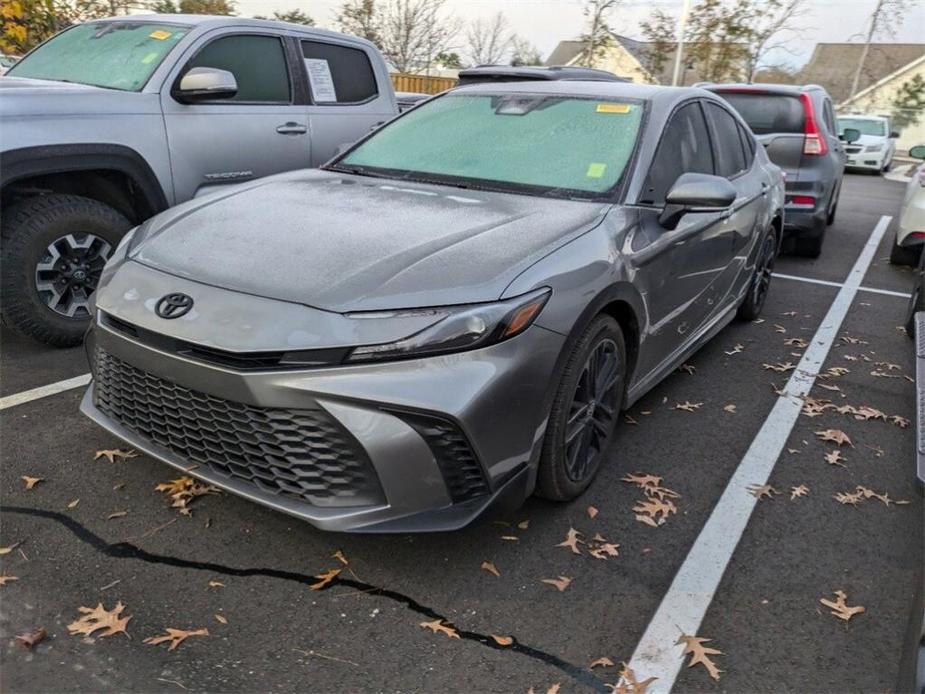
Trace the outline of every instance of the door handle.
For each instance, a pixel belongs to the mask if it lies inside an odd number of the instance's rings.
[[[277,127],[276,132],[281,134],[292,135],[303,134],[307,133],[308,129],[306,125],[293,122],[288,122]]]

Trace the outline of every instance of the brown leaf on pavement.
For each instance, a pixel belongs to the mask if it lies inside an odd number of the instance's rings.
[[[79,499],[75,499],[67,504],[67,509],[72,509],[76,508],[79,503],[80,499],[78,498]]]
[[[332,569],[314,577],[317,579],[321,579],[318,582],[314,583],[309,586],[311,590],[320,590],[324,588],[328,585],[338,576],[342,569]]]
[[[616,694],[646,694],[648,688],[650,684],[659,678],[651,677],[641,681],[637,680],[634,671],[627,666],[626,663],[622,663],[622,669],[620,675],[621,679],[616,685],[604,684],[608,687]]]
[[[106,458],[110,463],[114,463],[116,458],[125,459],[130,459],[139,457],[139,454],[133,449],[128,450],[116,449],[105,449],[96,451],[94,459]]]
[[[593,519],[597,516],[599,512],[597,508],[593,506],[588,506],[586,510],[587,514],[588,514],[589,518]]]
[[[0,586],[5,586],[7,582],[20,580],[17,576],[4,574],[0,574]]]
[[[116,603],[112,610],[106,610],[101,602],[94,608],[81,606],[77,610],[83,615],[67,626],[70,635],[90,635],[101,629],[106,630],[98,636],[106,637],[121,633],[127,634],[126,627],[132,616],[121,617],[125,607],[121,601]]]
[[[696,370],[696,367],[690,364],[683,364],[678,370],[683,371],[692,376]]]
[[[490,634],[491,637],[495,642],[497,644],[504,647],[512,645],[514,640],[512,637],[507,636],[503,636],[492,634]]]
[[[839,450],[835,449],[835,450],[829,452],[824,455],[824,458],[827,464],[846,467],[843,462],[845,459],[841,455]]]
[[[838,590],[833,593],[836,597],[836,601],[824,599],[820,599],[820,603],[827,607],[831,610],[830,614],[845,621],[849,621],[854,615],[866,612],[865,607],[860,606],[849,607],[846,603],[847,596],[842,590]]]
[[[787,329],[783,326],[778,324],[774,324],[774,328],[776,333],[785,334]]]
[[[30,490],[34,488],[40,482],[44,481],[44,478],[32,477],[23,475],[21,478],[24,481],[26,490]]]
[[[857,506],[863,499],[861,493],[852,493],[842,492],[834,495],[833,498],[843,505]]]
[[[686,401],[683,403],[676,403],[673,409],[680,410],[688,412],[694,412],[700,408],[705,403],[701,402],[694,402]]]
[[[830,441],[835,443],[840,446],[845,445],[853,447],[854,445],[848,435],[843,431],[835,429],[826,429],[828,430],[814,432],[817,437],[820,441]]]
[[[341,550],[338,550],[331,556],[341,562],[345,566],[349,564],[348,560]]]
[[[496,567],[492,562],[488,561],[483,561],[480,568],[496,577],[500,577],[500,573]]]
[[[785,373],[794,370],[796,367],[796,365],[789,361],[786,362],[773,364],[763,363],[762,366],[767,370],[771,370],[780,373]]]
[[[226,625],[228,622],[227,618],[220,614],[216,613],[212,616],[221,624]]]
[[[525,530],[529,528],[529,523],[530,523],[529,519],[527,519],[522,521],[517,524],[518,529]]]
[[[16,641],[22,646],[28,649],[32,648],[37,644],[45,639],[47,635],[46,629],[42,628],[35,629],[36,630],[15,636]]]
[[[225,584],[222,582],[214,580],[212,580],[208,582],[208,586],[211,588],[216,588],[225,587]]]
[[[570,527],[566,537],[564,541],[556,545],[556,547],[566,547],[570,549],[572,553],[580,555],[581,552],[577,544],[586,544],[579,537],[581,533]]]
[[[202,628],[194,630],[186,630],[170,628],[166,628],[166,634],[158,636],[149,637],[143,640],[144,643],[151,645],[158,645],[165,642],[171,642],[167,651],[173,651],[183,642],[189,637],[198,636],[209,636],[208,628]]]
[[[904,429],[909,427],[911,423],[909,419],[898,415],[895,415],[888,418],[891,423]]]
[[[616,665],[612,660],[607,657],[602,657],[592,661],[589,665],[589,669],[593,669],[596,667],[608,667]]]
[[[737,407],[735,404],[726,404],[728,405],[724,406],[723,410],[728,413],[736,413]]]
[[[685,644],[684,655],[692,655],[688,663],[688,667],[692,667],[698,664],[702,664],[708,672],[710,677],[717,681],[720,679],[721,672],[709,656],[716,655],[724,655],[721,651],[717,649],[702,645],[711,641],[711,639],[682,634],[679,638],[676,644]]]
[[[792,487],[791,490],[791,500],[808,495],[809,489],[806,485],[802,484],[801,485]]]
[[[200,482],[189,476],[184,476],[155,486],[155,490],[166,494],[171,500],[171,507],[177,508],[182,515],[193,515],[189,505],[195,498],[206,495],[222,493],[217,487]]]
[[[565,591],[569,586],[573,579],[565,576],[560,576],[556,579],[542,579],[542,582],[553,586],[557,588],[561,592]]]
[[[19,541],[9,546],[4,547],[0,547],[0,555],[5,555],[10,553],[23,543]]]
[[[123,517],[127,515],[128,511],[124,509],[123,511],[119,511],[111,513],[107,516],[107,520],[110,520]]]
[[[422,622],[418,624],[423,628],[429,629],[436,633],[444,633],[447,637],[459,639],[460,638],[455,628],[447,623],[444,623],[444,619],[438,619],[431,622]]]
[[[744,349],[744,345],[737,343],[732,350],[723,352],[729,356],[741,353]]]
[[[808,347],[808,343],[802,338],[796,337],[792,337],[794,338],[789,338],[784,341],[784,345],[802,348]]]
[[[773,500],[773,496],[780,493],[769,484],[764,485],[750,485],[747,489],[747,491],[759,500],[765,497]]]

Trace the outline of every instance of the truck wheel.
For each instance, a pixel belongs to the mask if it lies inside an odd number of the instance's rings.
[[[79,344],[90,322],[89,297],[95,289],[104,265],[132,223],[112,207],[94,200],[74,195],[51,194],[31,198],[13,205],[4,216],[0,238],[2,242],[2,310],[5,321],[21,333],[49,345],[63,347]]]

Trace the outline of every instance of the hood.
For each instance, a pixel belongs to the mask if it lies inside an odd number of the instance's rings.
[[[159,95],[116,90],[80,84],[18,77],[5,75],[0,81],[0,115],[7,117],[54,115],[160,113]]]
[[[848,146],[867,146],[879,144],[886,145],[889,140],[886,136],[881,136],[862,134],[859,139],[849,144]]]
[[[146,235],[132,255],[132,260],[177,276],[228,289],[339,312],[436,306],[496,300],[518,274],[555,248],[596,225],[608,208],[608,204],[459,189],[308,170],[275,176],[181,205],[154,218],[145,229]]]

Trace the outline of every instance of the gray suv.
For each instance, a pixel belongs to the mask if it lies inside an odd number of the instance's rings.
[[[844,143],[839,136],[831,98],[820,85],[738,84],[704,84],[699,85],[721,96],[734,107],[748,124],[772,161],[786,173],[786,230],[784,248],[815,259],[820,254],[826,230],[834,221],[846,160]],[[842,136],[849,142],[859,138],[860,132],[847,130]]]
[[[172,205],[266,175],[321,165],[339,150],[397,114],[397,105],[384,58],[369,41],[301,25],[231,17],[148,15],[95,21],[70,28],[30,52],[0,80],[0,203],[3,207],[2,242],[2,306],[4,320],[23,333],[55,346],[78,344],[89,323],[89,302],[104,264],[128,229]],[[253,229],[252,244],[260,245],[259,229]]]

